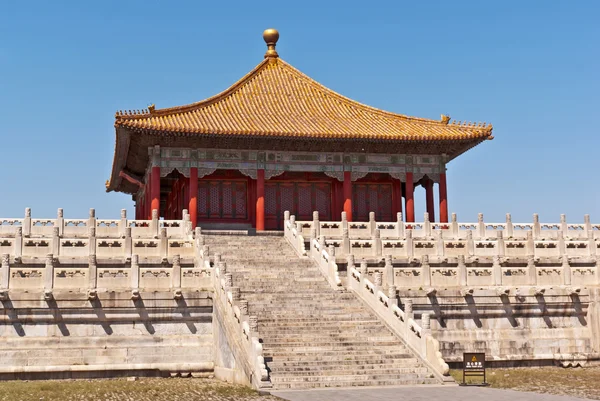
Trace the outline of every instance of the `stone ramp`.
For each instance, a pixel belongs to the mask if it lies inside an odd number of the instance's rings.
[[[292,389],[334,387],[432,384],[439,383],[426,366],[366,307],[351,292],[333,290],[311,260],[306,258],[299,258],[283,237],[271,236],[206,235],[205,240],[213,255],[219,253],[233,276],[233,286],[240,287],[241,299],[248,300],[248,313],[258,317],[258,331],[263,343],[264,355],[274,389]]]

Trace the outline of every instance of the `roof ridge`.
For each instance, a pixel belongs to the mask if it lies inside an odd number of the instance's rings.
[[[138,110],[118,111],[115,116],[117,120],[136,120],[151,117],[158,117],[199,110],[213,105],[235,93],[239,89],[259,76],[261,71],[268,67],[281,68],[286,72],[291,73],[305,81],[309,85],[326,95],[333,98],[347,106],[380,115],[434,126],[447,125],[473,130],[482,130],[486,132],[491,132],[492,124],[464,122],[454,120],[450,123],[450,117],[442,115],[441,120],[410,116],[377,108],[355,100],[341,94],[322,84],[280,58],[265,58],[259,64],[228,88],[215,95],[199,101],[185,105],[160,109],[156,109],[153,104],[146,109]]]
[[[142,119],[150,116],[157,117],[190,111],[211,105],[233,93],[237,89],[252,80],[264,66],[274,62],[270,59],[266,58],[250,71],[228,88],[210,97],[190,104],[159,109],[155,109],[153,105],[147,109],[137,110],[130,110],[126,111],[122,110],[118,111],[115,116],[118,119]]]

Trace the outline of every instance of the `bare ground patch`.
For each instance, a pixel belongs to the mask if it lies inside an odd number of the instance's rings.
[[[571,368],[550,367],[546,368],[524,368],[502,369],[487,369],[487,381],[492,388],[508,389],[531,392],[560,395],[565,395],[582,398],[586,398],[600,400],[600,367],[578,368]],[[457,382],[462,382],[462,370],[452,370],[451,373]]]

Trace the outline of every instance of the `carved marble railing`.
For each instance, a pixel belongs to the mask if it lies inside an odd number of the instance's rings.
[[[184,211],[182,220],[159,220],[157,210],[153,211],[151,220],[127,220],[126,210],[121,210],[121,219],[96,219],[95,214],[95,209],[91,209],[87,219],[64,219],[63,209],[58,209],[57,217],[53,219],[36,219],[31,217],[31,208],[26,208],[24,218],[16,219],[0,218],[0,238],[7,237],[14,237],[19,234],[25,238],[42,238],[52,236],[56,230],[61,237],[70,238],[83,238],[87,236],[92,228],[95,229],[97,238],[112,238],[125,237],[128,227],[132,238],[142,238],[147,239],[158,238],[162,229],[165,229],[168,237],[180,237],[186,235],[191,235],[191,222],[186,209]]]
[[[426,313],[422,314],[420,323],[414,320],[412,309],[412,304],[406,305],[404,311],[399,307],[395,287],[389,286],[387,295],[383,292],[382,281],[382,273],[377,273],[373,282],[366,276],[366,265],[362,267],[360,272],[353,266],[348,267],[348,287],[352,290],[366,303],[399,335],[403,338],[409,347],[430,367],[438,378],[445,381],[452,381],[449,377],[449,367],[442,357],[438,341],[433,338],[430,327],[430,315]]]
[[[557,240],[561,237],[566,240],[574,239],[600,239],[600,224],[591,224],[589,215],[585,215],[583,224],[567,224],[565,215],[560,215],[560,223],[540,223],[538,215],[534,214],[532,223],[513,223],[510,213],[506,215],[506,221],[502,223],[485,223],[482,213],[478,215],[478,221],[474,223],[458,222],[454,212],[450,223],[442,223],[430,222],[428,213],[425,213],[424,222],[407,223],[402,221],[402,214],[398,212],[396,221],[388,222],[378,222],[374,219],[375,214],[371,212],[369,222],[347,222],[346,214],[342,212],[341,221],[333,221],[325,222],[319,221],[318,213],[314,214],[312,221],[295,222],[296,226],[303,228],[298,232],[308,238],[313,228],[317,237],[323,235],[329,238],[342,238],[347,230],[347,236],[351,239],[369,239],[375,235],[375,231],[379,230],[380,239],[405,237],[407,229],[411,231],[413,238],[423,238],[435,236],[435,231],[439,231],[443,239],[466,240],[469,236],[475,239],[495,238],[498,232],[502,232],[503,239],[512,240],[525,239],[532,235],[535,240]]]
[[[494,232],[483,228],[476,237],[472,230],[466,230],[466,236],[451,237],[447,233],[448,228],[436,229],[426,220],[421,229],[414,229],[401,221],[394,223],[356,223],[369,226],[370,237],[362,232],[352,238],[349,222],[343,220],[335,224],[319,222],[316,211],[312,222],[296,222],[291,215],[284,225],[294,232],[294,241],[290,241],[300,252],[304,246],[302,233],[309,229],[309,244],[318,244],[320,249],[327,249],[327,253],[336,255],[338,263],[349,255],[369,261],[371,271],[380,270],[384,264],[384,284],[412,288],[435,286],[484,286],[563,285],[567,286],[600,285],[600,269],[598,260],[600,241],[594,229],[588,230],[586,236],[575,236],[565,237],[564,233],[572,234],[573,230],[563,227],[544,237],[549,231],[533,229],[525,232],[524,236],[506,238],[504,229]],[[311,256],[317,261],[321,261],[311,253]],[[334,276],[328,272],[330,281]],[[586,216],[587,225],[592,226]],[[396,237],[389,231],[394,229]],[[337,236],[341,227],[343,233]],[[573,231],[580,234],[585,231]]]
[[[327,279],[329,283],[334,289],[338,289],[342,284],[339,276],[338,267],[335,256],[335,248],[332,244],[327,248],[324,241],[317,241],[314,237],[309,244],[309,255],[317,264],[323,274]],[[290,216],[288,211],[285,216],[284,232],[284,236],[300,256],[307,256],[304,236],[301,234],[302,230],[301,223],[295,223],[295,216]]]
[[[241,299],[240,288],[233,286],[233,278],[232,273],[227,272],[227,268],[226,263],[222,261],[219,254],[213,255],[214,271],[214,278],[215,302],[219,304],[223,312],[222,317],[228,321],[224,324],[229,324],[230,327],[234,327],[237,332],[232,334],[239,336],[237,343],[240,344],[245,356],[245,360],[248,362],[250,371],[248,375],[253,386],[257,389],[264,389],[272,387],[267,368],[264,360],[262,343],[259,336],[258,329],[258,317],[248,315],[248,301]],[[203,256],[208,264],[210,264],[208,252],[208,247],[204,247],[205,251]]]
[[[23,225],[11,225],[15,230],[3,229],[0,233],[0,295],[7,298],[11,291],[42,291],[50,298],[54,290],[87,290],[90,298],[94,298],[98,291],[130,290],[134,299],[139,296],[139,291],[145,289],[173,291],[176,298],[181,295],[181,289],[194,288],[210,288],[212,282],[210,266],[205,266],[202,248],[196,245],[187,213],[181,221],[159,221],[155,219],[146,221],[147,228],[157,229],[156,234],[138,231],[138,237],[132,236],[134,221],[122,222],[118,220],[95,220],[93,209],[88,220],[63,219],[60,211],[58,219],[44,221],[46,225],[38,226],[35,219]],[[29,227],[29,237],[23,233],[25,227]],[[36,231],[33,227],[46,227]],[[127,219],[122,211],[122,221]]]

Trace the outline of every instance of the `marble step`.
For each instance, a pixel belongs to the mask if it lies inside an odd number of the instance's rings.
[[[377,380],[370,379],[368,380],[358,380],[349,378],[351,379],[344,380],[339,380],[335,382],[322,380],[316,381],[309,381],[300,383],[296,382],[292,383],[288,382],[278,382],[273,384],[273,390],[284,390],[288,389],[293,390],[325,388],[368,387],[399,386],[409,386],[428,385],[439,384],[438,380],[433,378],[411,379]]]
[[[406,367],[422,367],[421,363],[415,358],[408,357],[404,358],[380,358],[378,359],[371,356],[365,358],[357,358],[349,359],[349,358],[330,360],[309,361],[299,360],[298,361],[290,360],[280,361],[279,359],[269,362],[269,367],[272,369],[279,369],[283,370],[294,369],[307,369],[314,368],[315,365],[322,369],[336,369],[341,366],[356,366],[359,368],[367,369],[371,366],[392,367],[397,367],[401,368]]]

